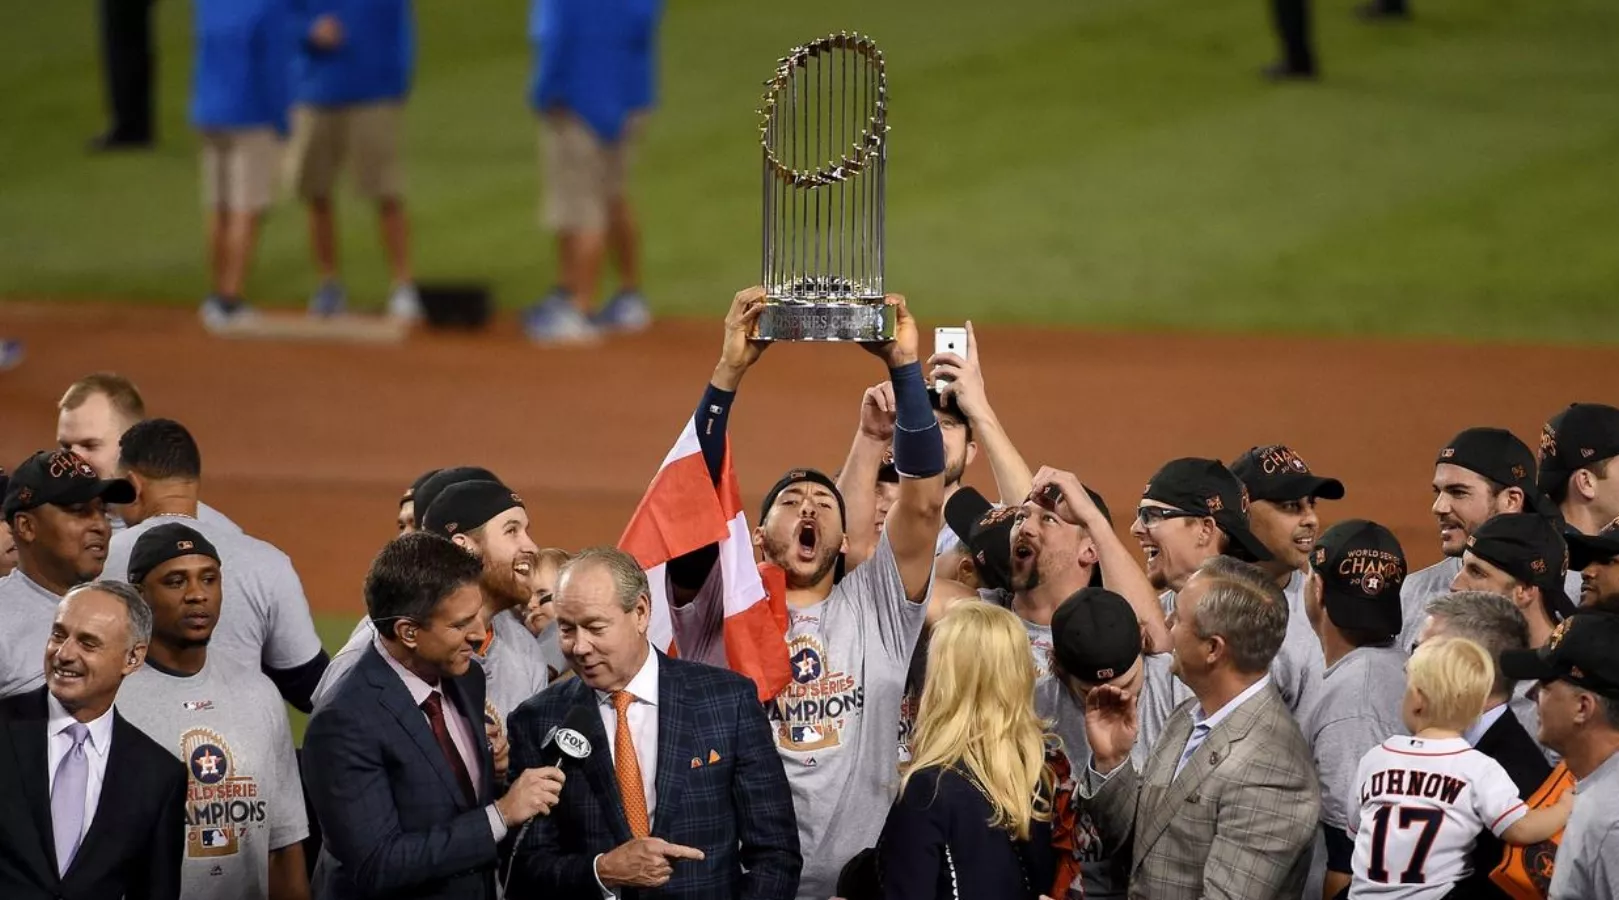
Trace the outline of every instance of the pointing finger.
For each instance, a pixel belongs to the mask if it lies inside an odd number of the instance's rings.
[[[700,861],[705,858],[705,854],[699,849],[677,844],[665,843],[655,849],[668,859],[682,859]]]

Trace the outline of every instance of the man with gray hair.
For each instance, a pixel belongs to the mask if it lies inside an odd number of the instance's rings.
[[[180,864],[184,843],[185,769],[170,753],[125,720],[113,706],[123,680],[143,665],[152,627],[152,614],[136,590],[122,583],[92,582],[69,590],[58,604],[42,651],[46,685],[0,701],[0,774],[0,897],[78,900],[122,896],[174,900],[180,891]]]
[[[566,762],[571,768],[554,811],[520,836],[515,847],[509,895],[558,896],[644,896],[647,889],[664,898],[736,897],[751,900],[791,900],[798,891],[803,860],[787,775],[753,681],[735,672],[665,656],[648,642],[651,606],[648,580],[633,556],[611,547],[584,550],[562,567],[554,601],[562,648],[577,675],[520,705],[509,719],[512,768],[519,771],[541,765],[557,731],[582,733],[588,751]]]
[[[1539,726],[1532,701],[1526,702],[1533,726],[1523,720],[1516,689],[1518,683],[1497,666],[1495,683],[1486,701],[1484,714],[1462,735],[1475,749],[1498,762],[1517,786],[1520,798],[1527,801],[1537,792],[1553,770],[1533,737]],[[1528,645],[1528,627],[1522,612],[1507,598],[1495,593],[1464,591],[1442,595],[1428,602],[1426,619],[1418,637],[1418,644],[1440,638],[1457,637],[1475,641],[1498,660],[1503,652],[1524,650]],[[1472,874],[1456,886],[1458,896],[1504,899],[1507,895],[1491,881],[1490,873],[1501,862],[1505,845],[1490,831],[1480,833],[1471,856]]]
[[[1086,731],[1093,755],[1079,792],[1109,850],[1131,845],[1130,893],[1160,900],[1193,900],[1207,896],[1298,897],[1304,884],[1322,800],[1307,744],[1268,672],[1287,631],[1288,607],[1252,583],[1264,573],[1243,579],[1219,573],[1205,562],[1176,594],[1171,633],[1172,667],[1196,696],[1178,707],[1139,773],[1130,756],[1139,728],[1135,696],[1113,684],[1097,685],[1087,695]]]

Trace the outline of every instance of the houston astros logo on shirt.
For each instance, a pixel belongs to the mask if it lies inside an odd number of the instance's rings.
[[[187,857],[199,858],[237,855],[250,826],[266,822],[266,800],[261,796],[255,780],[236,771],[234,758],[223,736],[209,728],[193,728],[181,734],[182,755],[189,770],[187,807],[185,812]]]
[[[768,711],[770,718],[776,722],[778,744],[783,750],[806,751],[838,747],[841,743],[841,732],[850,716],[858,716],[864,705],[864,691],[853,676],[831,669],[826,652],[819,639],[812,635],[801,635],[790,639],[788,650],[793,681],[782,691]]]

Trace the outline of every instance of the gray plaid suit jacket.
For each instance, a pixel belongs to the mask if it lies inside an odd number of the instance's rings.
[[[1191,713],[1198,701],[1190,700],[1176,709],[1140,775],[1128,761],[1104,781],[1090,773],[1080,794],[1098,825],[1106,853],[1131,852],[1130,900],[1261,900],[1300,897],[1310,862],[1310,852],[1320,813],[1319,786],[1310,751],[1278,690],[1269,684],[1214,728],[1177,777],[1174,770],[1193,729]]]

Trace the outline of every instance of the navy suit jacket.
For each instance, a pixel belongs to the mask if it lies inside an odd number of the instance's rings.
[[[88,830],[64,877],[58,876],[49,788],[46,688],[0,700],[0,896],[9,900],[94,900],[123,897],[132,900],[174,900],[179,896],[187,786],[186,768],[173,755],[114,712],[112,740],[98,805]]]
[[[673,876],[661,889],[619,889],[622,900],[794,900],[802,864],[791,794],[768,722],[752,681],[729,671],[659,654],[658,750],[651,836],[704,851],[704,861],[673,860]],[[566,781],[558,804],[548,816],[536,817],[516,847],[510,896],[601,900],[593,859],[632,840],[613,769],[611,737],[603,730],[596,693],[575,677],[550,688],[521,705],[508,719],[512,772],[539,766],[544,738],[576,705],[591,710],[585,734],[593,751],[585,760],[565,760]]]
[[[1475,749],[1499,763],[1512,779],[1519,790],[1520,798],[1526,800],[1539,789],[1553,770],[1538,746],[1509,708],[1480,738]],[[1489,874],[1504,858],[1505,845],[1489,831],[1480,832],[1471,857],[1474,872],[1460,883],[1457,895],[1480,900],[1510,900],[1510,896],[1491,881]]]
[[[302,755],[305,782],[322,829],[323,845],[311,887],[317,900],[343,900],[385,896],[399,900],[493,900],[497,850],[485,807],[494,800],[493,760],[482,730],[485,684],[482,668],[474,664],[464,676],[442,681],[441,689],[473,727],[481,763],[477,805],[468,803],[422,711],[416,706],[407,687],[374,647],[368,647],[350,675],[309,723]]]

